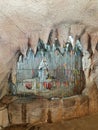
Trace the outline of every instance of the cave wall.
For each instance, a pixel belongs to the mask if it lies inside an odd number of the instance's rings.
[[[43,0],[43,1],[36,0],[25,2],[22,0],[18,1],[14,0],[14,1],[10,0],[6,1],[1,0],[0,3],[1,12],[0,13],[0,67],[0,98],[1,98],[8,93],[8,85],[7,81],[10,74],[12,71],[12,79],[14,84],[16,81],[16,64],[17,58],[19,54],[18,52],[21,52],[26,58],[26,53],[28,49],[28,46],[32,46],[31,47],[34,53],[36,53],[37,44],[39,39],[40,38],[46,45],[48,40],[51,30],[53,31],[52,35],[50,39],[50,44],[52,44],[56,38],[60,41],[61,48],[68,39],[68,35],[72,35],[74,39],[73,43],[73,47],[75,45],[77,38],[77,34],[80,38],[84,48],[84,56],[87,60],[89,64],[96,64],[94,63],[89,63],[94,61],[94,57],[98,56],[97,55],[97,51],[95,55],[95,47],[98,39],[97,38],[98,33],[97,30],[98,25],[97,21],[98,17],[97,18],[98,11],[97,6],[96,6],[98,2],[97,0],[93,1],[84,0],[80,1],[73,0],[69,1],[58,0],[56,1],[52,0],[48,2],[47,0]],[[89,38],[89,37],[91,38],[91,48],[93,52],[93,54],[92,61],[89,60],[92,60],[85,57],[89,57],[88,48]],[[88,75],[89,71],[90,70],[86,69],[85,75]],[[88,76],[86,76],[86,81],[89,81]],[[88,56],[85,56],[85,52],[87,52]],[[97,72],[95,72],[96,74],[97,76]],[[89,52],[91,51],[90,49]]]
[[[26,53],[28,49],[28,46],[30,46],[35,54],[36,54],[37,43],[38,43],[39,37],[46,45],[48,40],[49,36],[51,30],[53,30],[52,36],[50,39],[50,44],[52,44],[56,38],[60,41],[61,48],[68,39],[69,34],[73,36],[74,37],[73,46],[75,45],[77,38],[77,34],[80,39],[83,46],[83,67],[86,79],[86,87],[82,93],[82,95],[87,96],[88,96],[89,102],[89,108],[87,104],[87,108],[85,113],[84,111],[85,114],[90,113],[98,112],[98,57],[98,49],[96,46],[98,43],[98,8],[97,9],[98,2],[97,0],[93,1],[84,0],[80,1],[73,0],[67,1],[60,0],[54,1],[55,0],[46,1],[48,0],[38,1],[40,0],[35,1],[35,0],[31,1],[17,0],[7,0],[9,1],[0,0],[0,99],[2,98],[9,93],[8,86],[8,78],[11,72],[12,74],[12,79],[13,83],[16,83],[16,64],[19,53],[22,53],[24,57],[26,57]],[[1,115],[6,114],[7,109],[5,107],[5,111],[0,112]],[[0,122],[5,122],[4,121],[4,118],[0,118]],[[7,120],[4,124],[5,127],[8,123],[8,119]],[[22,109],[20,104],[19,108],[18,106],[19,111]],[[65,111],[65,116],[64,118],[66,119],[68,115],[67,116]],[[80,102],[77,107],[81,107]],[[81,108],[85,109],[85,105]],[[72,113],[72,117],[78,117],[73,115]],[[78,110],[77,109],[73,110],[78,112]],[[63,115],[60,112],[59,116]],[[53,120],[55,120],[55,116],[54,115]],[[68,113],[70,111],[68,107]],[[30,120],[33,120],[31,116]],[[82,112],[82,109],[79,111]],[[27,107],[29,108],[29,104]],[[59,108],[60,110],[63,108]]]

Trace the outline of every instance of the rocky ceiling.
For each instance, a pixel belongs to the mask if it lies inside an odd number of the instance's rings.
[[[18,56],[16,51],[20,51],[25,56],[26,56],[26,52],[28,48],[28,44],[30,44],[32,49],[36,54],[36,48],[39,37],[40,38],[45,42],[46,44],[48,39],[51,29],[53,29],[52,42],[56,37],[59,39],[61,46],[67,41],[68,37],[69,34],[73,35],[74,39],[76,35],[77,35],[81,36],[81,40],[85,49],[87,49],[89,39],[89,35],[91,37],[92,49],[94,54],[96,44],[98,41],[98,35],[97,31],[98,27],[98,0],[45,0],[26,0],[28,1],[20,0],[0,0],[0,97],[4,96],[7,92],[8,87],[7,86],[7,80],[10,72],[12,71],[13,74],[12,79],[13,77],[13,82],[15,82],[15,77],[14,75],[16,74],[15,70],[16,60]],[[56,36],[55,31],[56,29],[58,32],[58,36]]]

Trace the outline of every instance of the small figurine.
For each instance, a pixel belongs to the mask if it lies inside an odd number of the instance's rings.
[[[42,90],[43,84],[42,83],[47,79],[49,74],[48,71],[48,66],[47,61],[45,56],[40,63],[38,70],[39,68],[39,72],[38,73],[40,74],[38,74],[40,81],[41,85],[40,83],[40,90]]]

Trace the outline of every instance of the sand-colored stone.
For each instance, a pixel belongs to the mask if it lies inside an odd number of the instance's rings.
[[[0,125],[1,129],[3,127],[5,127],[9,125],[8,112],[6,105],[0,104]]]
[[[65,99],[63,104],[64,106],[63,112],[64,111],[63,115],[63,119],[70,119],[83,116],[88,114],[89,104],[89,102],[88,97],[84,96],[76,96],[72,97],[66,100]],[[68,105],[69,103],[69,107],[66,108],[67,103],[65,102],[69,102]]]
[[[45,100],[36,99],[38,100],[30,101],[30,103],[28,99],[28,101],[23,103],[18,102],[14,102],[10,104],[9,105],[8,110],[10,119],[10,123],[13,124],[30,123],[43,123],[47,122],[50,123],[54,122],[58,122],[62,120],[69,119],[71,119],[75,117],[79,117],[87,115],[89,112],[89,106],[88,97],[86,96],[75,96],[68,98],[64,99],[60,99],[54,100],[49,101],[44,99]]]
[[[80,117],[87,115],[89,115],[92,113],[98,112],[98,92],[96,87],[94,86],[89,89],[85,89],[82,95],[79,96],[79,95],[74,96],[63,99],[50,100],[42,99],[44,100],[40,99],[33,100],[31,101],[27,100],[24,102],[25,101],[18,99],[20,100],[12,100],[12,102],[8,103],[8,107],[7,108],[0,109],[0,113],[1,115],[0,117],[3,117],[3,118],[0,118],[0,125],[5,127],[6,126],[10,124],[10,125],[15,124],[19,124],[28,123],[35,124],[44,123],[49,122],[47,123],[59,122],[62,120],[66,120],[75,118]],[[4,99],[7,101],[7,98]],[[4,102],[4,100],[1,101]],[[5,117],[6,115],[6,118],[4,118]],[[8,98],[9,100],[9,97]],[[8,111],[7,109],[8,108]]]
[[[14,102],[10,104],[8,108],[9,116],[10,124],[19,124],[23,123],[22,120],[22,111],[21,107],[22,109],[22,104],[21,103],[17,103],[15,102],[14,104]]]
[[[47,114],[48,110],[47,105],[47,101],[46,100],[42,100],[38,99],[40,100],[36,100],[26,104],[26,113],[27,111],[26,116],[26,122],[29,123],[37,123],[42,122],[43,123],[47,122]]]

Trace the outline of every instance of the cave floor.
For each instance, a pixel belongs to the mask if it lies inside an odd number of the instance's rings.
[[[33,124],[31,128],[30,125],[20,125],[22,126],[18,125],[12,126],[10,128],[6,128],[2,130],[98,130],[98,113],[95,114],[90,116],[86,116],[81,118],[72,119],[74,120],[63,121],[56,123],[44,124],[33,126]]]

